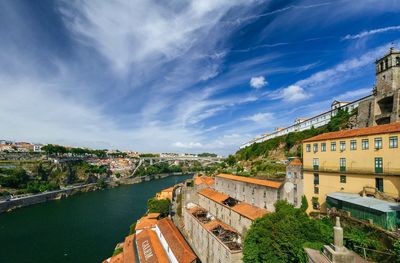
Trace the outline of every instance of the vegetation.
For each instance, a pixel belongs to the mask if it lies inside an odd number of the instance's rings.
[[[57,156],[69,153],[73,156],[79,156],[90,155],[100,157],[106,157],[107,155],[107,150],[94,150],[83,148],[78,148],[80,147],[67,149],[66,147],[58,145],[49,144],[42,147],[42,151],[43,151],[48,155],[53,156]]]
[[[169,199],[165,199],[157,200],[156,198],[152,198],[147,201],[148,213],[160,213],[162,217],[166,216],[169,214],[170,208],[171,203]]]
[[[307,262],[304,250],[305,247],[321,250],[323,245],[332,243],[334,218],[312,219],[304,212],[307,205],[302,199],[302,207],[298,210],[285,201],[279,201],[275,204],[277,212],[268,214],[254,222],[246,235],[243,248],[244,262]],[[346,247],[362,255],[364,250],[359,247],[366,248],[368,257],[377,262],[393,262],[399,254],[400,245],[399,241],[395,242],[373,227],[356,224],[341,217],[341,222],[344,229],[344,243]],[[389,254],[370,252],[375,250],[384,252]]]
[[[217,157],[217,154],[211,153],[202,153],[198,154],[198,157]]]
[[[142,153],[144,154],[140,154],[139,156],[144,158],[159,157],[161,156],[158,154],[146,153]]]
[[[0,185],[4,187],[15,188],[24,188],[29,180],[29,177],[25,170],[21,168],[12,168],[10,169],[0,168]]]
[[[319,220],[310,219],[301,209],[296,209],[285,201],[278,201],[276,204],[276,212],[267,215],[255,221],[248,232],[244,241],[243,256],[244,262],[306,262],[306,256],[303,248],[306,246],[319,249],[325,244],[329,244],[332,239],[332,230],[329,225],[323,224]]]
[[[349,117],[356,113],[352,112],[351,115],[347,110],[339,109],[337,114],[331,118],[330,122],[325,126],[317,128],[313,128],[306,130],[298,132],[292,132],[286,135],[278,137],[259,143],[255,143],[249,146],[239,150],[235,155],[236,161],[245,160],[252,160],[259,157],[263,157],[268,158],[270,151],[277,149],[280,145],[284,145],[284,150],[286,155],[296,146],[298,146],[296,150],[292,155],[301,156],[301,142],[306,139],[323,133],[337,131],[343,129],[348,125]],[[232,163],[234,159],[232,157],[228,157],[229,162]]]
[[[114,250],[113,255],[111,256],[115,256],[123,252],[123,247],[122,246]]]
[[[130,227],[129,235],[131,235],[135,233],[135,230],[137,222],[135,222],[131,224]]]

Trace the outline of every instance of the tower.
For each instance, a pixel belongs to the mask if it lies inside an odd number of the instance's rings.
[[[373,107],[374,116],[373,125],[380,125],[395,122],[400,120],[400,51],[392,47],[384,56],[376,61],[376,86],[374,90],[374,103]]]

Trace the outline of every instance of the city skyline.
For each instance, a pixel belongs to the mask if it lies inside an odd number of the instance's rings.
[[[126,149],[144,152],[213,152],[225,155],[235,152],[241,144],[262,133],[269,132],[278,127],[291,125],[296,117],[309,117],[327,110],[333,100],[354,100],[371,93],[375,79],[374,61],[385,53],[391,45],[399,46],[400,17],[396,16],[400,8],[397,1],[344,1],[244,1],[206,1],[186,3],[172,1],[167,4],[155,1],[122,2],[60,1],[6,1],[0,2],[0,89],[4,98],[0,104],[1,136],[6,139],[98,148]]]

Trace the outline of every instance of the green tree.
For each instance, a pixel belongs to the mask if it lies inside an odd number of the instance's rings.
[[[255,221],[249,230],[245,238],[243,252],[243,256],[244,262],[250,262],[254,263],[261,262],[307,262],[304,250],[305,245],[317,248],[322,248],[323,244],[329,244],[332,236],[330,226],[323,224],[316,220],[310,218],[300,209],[296,209],[285,201],[279,201],[275,204],[277,212],[269,214]]]
[[[300,209],[305,212],[308,208],[308,203],[307,199],[305,195],[303,195],[301,201],[301,205]]]
[[[157,200],[156,198],[152,198],[147,201],[148,212],[151,213],[159,213],[163,216],[167,216],[169,213],[171,204],[169,199],[165,199]]]

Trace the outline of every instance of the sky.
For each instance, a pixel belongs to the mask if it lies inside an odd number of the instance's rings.
[[[225,155],[235,152],[244,143],[258,135],[292,124],[297,117],[309,117],[329,109],[332,100],[354,100],[371,93],[375,80],[374,61],[386,53],[391,45],[400,46],[400,0],[334,0],[330,1],[240,0],[163,1],[159,0],[57,0],[0,0],[0,139],[79,146],[147,152],[166,152],[189,153],[212,152]]]

